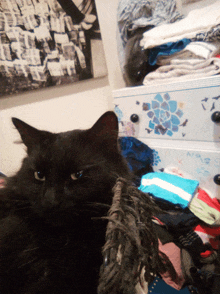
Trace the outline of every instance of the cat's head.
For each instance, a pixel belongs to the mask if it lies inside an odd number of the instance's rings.
[[[112,189],[118,176],[119,177],[129,177],[129,171],[126,163],[120,152],[118,145],[118,121],[114,112],[109,111],[102,115],[99,119],[90,129],[84,130],[76,130],[59,133],[55,133],[39,130],[16,118],[12,118],[13,123],[19,132],[22,140],[27,148],[27,156],[24,160],[21,168],[15,177],[16,181],[16,192],[29,201],[33,210],[43,217],[54,216],[65,217],[68,212],[73,215],[80,213],[75,207],[81,207],[82,213],[90,209],[95,213],[106,204],[111,205]]]

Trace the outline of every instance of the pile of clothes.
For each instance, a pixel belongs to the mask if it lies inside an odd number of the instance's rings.
[[[148,146],[136,139],[131,137],[121,137],[120,142],[122,153],[128,161],[131,169],[139,178],[139,182],[137,182],[138,189],[149,194],[156,203],[164,212],[154,216],[153,222],[154,230],[158,237],[159,246],[159,250],[166,255],[176,272],[176,277],[174,281],[171,272],[159,273],[148,287],[148,293],[184,293],[215,294],[219,293],[220,285],[220,199],[210,193],[205,189],[200,186],[198,181],[194,179],[188,174],[175,167],[167,167],[161,172],[151,172],[149,168],[151,160],[151,150]],[[140,291],[142,294],[147,292]]]
[[[118,56],[122,60],[125,70],[130,71],[133,65],[130,60],[135,57],[138,49],[143,61],[139,61],[139,67],[135,71],[142,70],[142,83],[145,85],[151,85],[157,83],[166,83],[189,79],[196,79],[215,75],[220,73],[220,26],[219,22],[220,18],[220,2],[217,1],[210,5],[190,11],[188,15],[183,16],[181,6],[181,1],[176,0],[162,1],[164,0],[152,1],[140,1],[141,4],[134,0],[126,1],[125,0],[120,2],[118,10],[118,23],[122,45],[120,52],[123,52],[123,46],[125,52],[129,51],[128,55],[124,54],[124,61],[122,57],[123,53]],[[129,37],[140,33],[140,29],[142,29],[140,38],[129,41]],[[134,47],[133,42],[138,42],[139,47]],[[133,48],[126,51],[126,46]],[[143,71],[143,62],[145,62],[145,70]],[[128,77],[130,72],[127,72]]]
[[[184,178],[182,173],[177,168],[170,168],[162,172],[149,173],[143,176],[141,182],[139,189],[150,194],[157,204],[167,212],[163,214],[155,215],[154,225],[159,241],[159,250],[165,254],[170,260],[176,271],[177,277],[174,282],[168,273],[160,275],[164,282],[174,288],[180,291],[187,283],[198,288],[198,293],[209,293],[215,294],[219,293],[220,279],[220,267],[217,253],[220,248],[220,200],[207,193],[204,189],[200,188],[198,181]]]

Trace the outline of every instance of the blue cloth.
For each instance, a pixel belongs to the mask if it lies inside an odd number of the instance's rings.
[[[136,176],[136,183],[135,181],[136,186],[139,186],[140,184],[141,177],[145,174],[153,171],[152,167],[153,159],[153,150],[151,149],[145,144],[137,139],[133,137],[120,137],[119,139],[119,143],[121,150],[122,155],[124,156],[128,163],[129,167]]]
[[[148,293],[153,294],[179,294],[190,294],[189,288],[185,287],[180,290],[177,290],[174,288],[165,283],[160,277],[155,277],[154,281],[151,283],[149,285],[148,289]]]
[[[170,42],[153,48],[149,50],[148,61],[149,64],[151,65],[155,65],[159,56],[168,56],[180,51],[184,49],[191,41],[192,40],[188,39],[185,38],[176,42]]]
[[[149,173],[143,176],[141,180],[141,184],[139,189],[144,192],[149,193],[156,198],[160,198],[162,200],[167,201],[176,205],[178,205],[182,208],[186,208],[194,195],[199,184],[199,182],[195,180],[187,179],[181,177],[176,175],[160,172],[153,173]]]

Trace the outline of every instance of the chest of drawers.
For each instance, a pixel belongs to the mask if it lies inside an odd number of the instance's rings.
[[[115,108],[119,121],[120,136],[133,136],[148,145],[153,151],[154,156],[153,167],[155,171],[171,166],[175,167],[187,173],[200,182],[200,186],[207,189],[214,196],[220,198],[220,76],[215,76],[209,78],[149,87],[144,86],[120,89],[113,92]]]

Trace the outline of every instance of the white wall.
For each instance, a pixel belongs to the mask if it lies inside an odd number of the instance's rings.
[[[104,49],[106,56],[106,61],[109,74],[109,81],[112,89],[119,89],[125,87],[125,83],[123,79],[119,63],[118,56],[116,32],[117,32],[117,12],[118,0],[95,0],[101,29],[103,41]]]
[[[20,140],[19,133],[15,130],[11,121],[11,117],[16,117],[21,119],[35,127],[55,132],[70,130],[77,128],[88,128],[106,111],[112,108],[112,102],[111,89],[106,79],[98,79],[85,82],[79,84],[77,88],[83,88],[77,93],[69,94],[65,95],[64,87],[56,88],[50,91],[38,91],[34,93],[5,98],[1,98],[0,105],[0,171],[7,175],[11,175],[20,168],[21,161],[25,154],[25,149],[23,144],[15,144],[15,141]],[[74,93],[74,86],[71,87]],[[90,86],[87,91],[88,85]]]
[[[96,3],[101,30],[108,72],[108,77],[93,79],[70,85],[51,88],[25,93],[21,95],[16,95],[4,97],[0,97],[0,171],[8,175],[15,173],[19,168],[22,160],[25,154],[25,149],[23,144],[14,144],[20,138],[11,121],[11,117],[17,117],[36,127],[54,132],[70,130],[76,128],[88,128],[107,110],[113,109],[113,105],[112,90],[124,87],[124,83],[119,65],[117,53],[116,34],[116,13],[118,0],[96,0]]]

